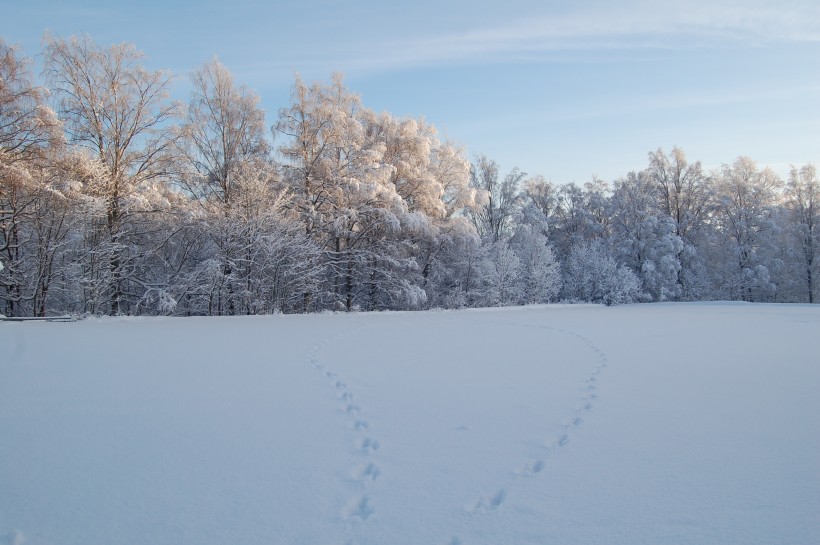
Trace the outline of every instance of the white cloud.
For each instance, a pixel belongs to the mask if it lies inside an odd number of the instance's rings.
[[[313,25],[298,23],[273,33],[250,32],[240,36],[227,35],[212,45],[240,80],[264,87],[289,85],[297,71],[308,81],[327,78],[335,70],[353,77],[370,73],[434,66],[451,66],[468,63],[510,62],[551,60],[594,61],[605,54],[609,60],[616,50],[630,57],[662,54],[666,50],[686,50],[768,46],[772,44],[820,44],[820,2],[783,1],[777,4],[755,0],[736,2],[697,0],[673,3],[644,0],[627,0],[618,3],[590,0],[554,8],[547,4],[534,8],[530,2],[525,8],[519,0],[509,0],[509,9],[482,10],[481,6],[461,6],[461,10],[472,9],[468,19],[457,21],[449,6],[443,7],[440,20],[429,21],[430,5],[441,0],[418,0],[419,5],[406,11],[375,12],[365,17],[359,13],[350,21],[343,18],[343,31],[324,28],[318,34]],[[270,52],[262,57],[248,56],[249,49]],[[304,40],[306,34],[317,39]]]
[[[422,36],[377,44],[358,42],[333,63],[355,69],[373,69],[465,61],[498,61],[537,57],[538,54],[577,50],[715,47],[729,45],[755,46],[789,42],[820,42],[820,4],[795,2],[778,4],[747,2],[729,4],[697,3],[663,4],[656,2],[639,2],[611,7],[586,7],[563,13],[547,13],[446,35]]]

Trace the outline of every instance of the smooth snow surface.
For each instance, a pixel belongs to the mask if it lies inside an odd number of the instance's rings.
[[[17,545],[176,545],[367,544],[371,545],[574,544],[818,544],[820,534],[820,306],[724,304],[665,304],[614,307],[554,306],[475,311],[182,319],[105,319],[66,323],[0,323],[0,543]]]

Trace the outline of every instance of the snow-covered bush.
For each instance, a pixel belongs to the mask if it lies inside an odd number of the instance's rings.
[[[599,303],[610,305],[635,302],[641,299],[643,294],[640,290],[640,280],[627,266],[618,266],[611,254],[601,242],[583,243],[573,246],[564,269],[564,289],[565,297],[571,300]]]

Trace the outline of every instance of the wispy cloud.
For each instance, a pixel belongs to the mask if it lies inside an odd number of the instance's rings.
[[[378,69],[457,62],[479,62],[532,59],[554,52],[624,49],[670,48],[674,49],[745,45],[752,46],[791,42],[820,42],[820,4],[795,2],[783,4],[746,2],[731,4],[694,3],[666,4],[655,2],[640,2],[610,7],[586,7],[564,13],[547,13],[446,35],[431,35],[380,42],[377,47],[365,40],[341,49],[338,56],[323,60],[355,70]]]
[[[352,77],[374,73],[438,66],[484,63],[611,60],[615,54],[631,58],[664,55],[664,51],[733,47],[754,47],[786,43],[820,44],[820,5],[817,1],[783,0],[777,3],[758,0],[692,0],[677,3],[652,0],[625,0],[616,4],[602,0],[589,0],[558,8],[545,1],[542,7],[522,7],[517,0],[510,0],[509,9],[484,15],[479,11],[473,12],[469,20],[458,20],[452,8],[444,9],[448,14],[434,27],[427,18],[431,5],[441,0],[417,0],[428,9],[357,14],[334,25],[318,25],[297,19],[271,33],[267,27],[217,37],[197,35],[193,47],[220,54],[240,80],[262,87],[289,85],[296,71],[309,80],[327,78],[333,71],[341,71]],[[266,55],[249,55],[247,51],[268,51]],[[333,21],[345,14],[334,13]]]

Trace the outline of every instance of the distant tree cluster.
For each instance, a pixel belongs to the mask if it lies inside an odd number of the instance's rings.
[[[483,156],[470,163],[459,149],[439,139],[434,127],[421,119],[401,119],[365,108],[338,76],[327,84],[295,81],[290,102],[269,128],[256,94],[235,83],[231,73],[215,59],[192,75],[192,92],[186,105],[169,100],[170,74],[145,70],[141,53],[128,43],[102,48],[86,37],[46,37],[44,86],[36,84],[26,59],[0,39],[0,313],[11,316],[62,314],[222,315],[357,310],[448,308],[544,303],[558,300],[615,304],[639,301],[724,299],[751,301],[815,302],[817,296],[820,183],[814,166],[793,167],[786,183],[745,156],[709,174],[677,149],[650,153],[647,167],[612,182],[557,185],[514,169],[502,176],[497,163]]]

